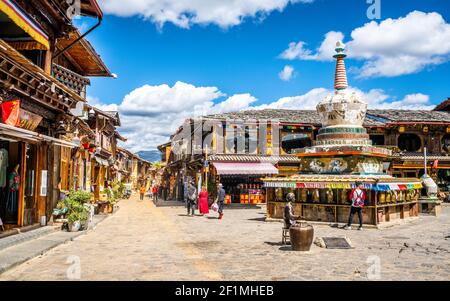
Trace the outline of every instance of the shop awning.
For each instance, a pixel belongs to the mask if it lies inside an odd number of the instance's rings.
[[[102,158],[97,156],[95,156],[95,159],[98,164],[106,166],[109,166],[109,164],[108,160]]]
[[[230,163],[214,162],[213,164],[217,171],[217,175],[267,175],[278,174],[278,169],[273,165],[269,163]]]
[[[46,50],[50,49],[49,42],[49,38],[40,26],[32,19],[19,7],[16,4],[9,0],[0,0],[0,10],[8,16],[13,22],[30,36],[36,41],[45,47]]]
[[[60,146],[74,148],[79,146],[75,144],[64,140],[63,140],[48,136],[44,135],[28,130],[0,123],[0,134],[9,137],[27,141],[28,142],[34,142],[45,141],[50,142],[56,145]]]

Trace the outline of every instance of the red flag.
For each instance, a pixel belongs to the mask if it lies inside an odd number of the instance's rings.
[[[19,116],[20,112],[20,101],[18,100],[12,100],[14,101],[9,101],[1,103],[2,113],[2,118],[4,123],[8,125],[14,126],[18,126],[20,122]]]

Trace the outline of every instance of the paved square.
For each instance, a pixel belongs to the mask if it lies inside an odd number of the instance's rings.
[[[450,280],[450,207],[444,207],[440,218],[423,216],[413,221],[382,230],[347,231],[323,225],[314,227],[316,236],[325,237],[348,236],[355,248],[350,250],[326,249],[313,245],[310,252],[304,253],[291,251],[289,246],[281,246],[281,222],[264,222],[265,206],[258,209],[225,209],[224,220],[216,220],[216,212],[206,216],[187,217],[184,207],[155,207],[149,199],[141,202],[135,197],[120,202],[120,210],[97,226],[95,230],[0,275],[1,280],[134,280],[369,280],[375,279],[388,280]]]

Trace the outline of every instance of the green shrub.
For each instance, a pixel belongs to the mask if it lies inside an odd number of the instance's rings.
[[[67,194],[66,200],[68,199],[71,201],[76,202],[82,204],[89,202],[91,198],[91,193],[89,192],[84,191],[80,190],[79,191],[71,190],[68,195]]]
[[[83,191],[77,191],[71,190],[63,202],[64,207],[68,208],[67,216],[68,220],[72,223],[78,220],[82,222],[86,221],[88,218],[88,209],[83,205],[91,200],[91,193]],[[58,204],[57,206],[62,206],[62,204]]]
[[[88,218],[88,214],[87,210],[79,211],[75,211],[77,210],[70,212],[68,216],[68,220],[71,224],[72,223],[76,221],[80,221],[81,223],[85,222]]]

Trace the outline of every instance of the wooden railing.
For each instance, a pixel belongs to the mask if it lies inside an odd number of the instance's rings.
[[[59,81],[69,88],[73,90],[82,97],[86,99],[86,86],[90,84],[90,80],[66,68],[56,64],[53,64],[52,69],[52,75]]]

